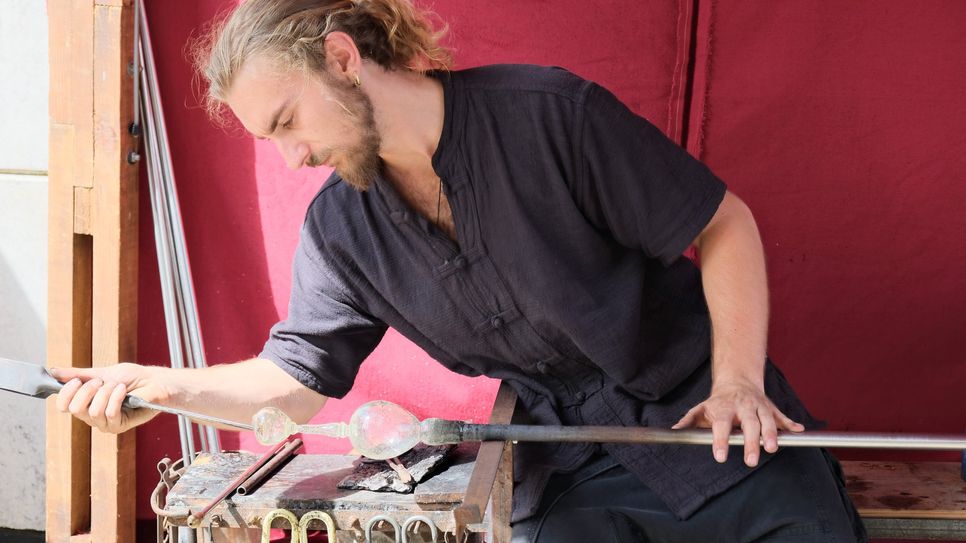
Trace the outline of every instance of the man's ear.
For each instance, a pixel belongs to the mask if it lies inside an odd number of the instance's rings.
[[[334,31],[326,35],[324,43],[326,62],[327,67],[331,75],[349,82],[354,82],[359,75],[361,70],[362,59],[354,40],[346,33],[339,31]]]

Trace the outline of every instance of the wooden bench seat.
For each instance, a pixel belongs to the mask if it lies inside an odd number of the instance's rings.
[[[966,541],[966,483],[961,476],[961,465],[955,462],[884,462],[846,461],[842,463],[846,477],[847,489],[862,517],[872,538],[897,539],[957,540]]]

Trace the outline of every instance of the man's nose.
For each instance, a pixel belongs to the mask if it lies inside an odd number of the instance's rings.
[[[275,139],[276,147],[286,163],[287,167],[295,171],[305,165],[310,153],[308,146],[306,144],[281,138]]]

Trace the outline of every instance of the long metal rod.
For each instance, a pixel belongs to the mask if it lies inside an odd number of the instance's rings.
[[[296,438],[289,441],[270,459],[237,486],[237,492],[240,496],[249,494],[257,488],[264,479],[278,468],[299,450],[303,443],[302,438]]]
[[[463,427],[443,431],[456,431],[462,441],[522,441],[635,443],[709,445],[714,441],[710,430],[670,430],[640,427],[590,426],[546,426],[477,424],[455,423]],[[966,436],[933,434],[902,434],[814,431],[798,433],[778,433],[778,445],[784,447],[817,447],[940,450],[966,451]],[[729,445],[744,445],[744,436],[738,432],[729,437]]]
[[[207,503],[204,507],[197,512],[189,512],[187,523],[189,527],[196,528],[200,527],[205,516],[231,493],[237,490],[239,485],[243,484],[250,476],[279,455],[282,450],[287,450],[289,454],[295,449],[286,449],[291,442],[285,441],[281,441],[275,445],[237,477],[218,494],[216,498]],[[298,441],[300,446],[301,440],[297,438],[293,441]]]
[[[143,408],[155,410],[166,413],[173,414],[192,419],[192,420],[231,427],[238,429],[252,431],[253,427],[252,425],[190,411],[157,404],[146,401],[130,394],[125,401],[125,407],[138,409]]]
[[[154,114],[152,120],[153,124],[154,158],[158,161],[160,173],[158,186],[161,203],[161,218],[167,234],[163,249],[165,258],[171,265],[172,276],[170,298],[174,306],[172,310],[180,327],[180,334],[176,333],[181,358],[179,367],[197,368],[205,366],[200,338],[200,329],[197,324],[197,313],[183,241],[184,234],[180,219],[179,206],[173,183],[173,173],[162,109],[145,10],[141,9],[139,22],[143,43],[147,98],[153,103]],[[216,429],[199,425],[198,434],[202,449],[210,453],[221,449]],[[194,428],[189,425],[187,435],[190,448],[194,448]]]
[[[164,199],[160,180],[163,176],[157,146],[158,142],[155,103],[148,92],[141,102],[144,109],[143,130],[147,159],[148,181],[154,224],[154,229],[160,282],[171,366],[178,369],[184,367],[181,333],[178,324],[178,313],[174,303],[174,278],[169,251],[169,230],[164,209]],[[195,451],[193,432],[190,421],[179,416],[179,434],[184,462],[189,465],[194,457]],[[142,31],[139,35],[139,50],[142,66],[147,58],[148,36]],[[144,91],[149,90],[151,85],[149,70],[144,70],[139,73]]]
[[[171,287],[169,283],[171,278],[169,264],[165,256],[165,234],[161,219],[160,202],[157,185],[157,179],[160,175],[153,147],[152,138],[154,129],[152,119],[153,115],[152,106],[149,100],[142,100],[142,106],[144,110],[144,128],[146,153],[148,160],[146,165],[148,173],[149,194],[154,220],[154,231],[165,321],[168,331],[167,335],[169,352],[173,367],[178,367],[180,355],[180,339],[176,330],[172,329],[171,323],[174,316],[169,300]],[[179,434],[181,443],[182,455],[186,463],[189,463],[193,455],[188,446],[186,420],[179,417]]]
[[[148,77],[148,92],[155,107],[156,139],[162,174],[161,184],[170,235],[169,240],[169,251],[178,277],[174,284],[187,368],[202,368],[207,366],[204,353],[196,299],[185,242],[185,238],[170,151],[158,83],[146,12],[143,7],[140,11],[139,26],[143,41],[144,55],[143,64]],[[213,452],[220,450],[220,441],[216,429],[209,427],[201,427],[198,432],[204,449]]]

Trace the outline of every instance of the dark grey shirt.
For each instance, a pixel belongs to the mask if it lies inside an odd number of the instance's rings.
[[[514,387],[533,423],[669,426],[709,393],[710,326],[698,268],[681,254],[707,224],[723,198],[725,187],[709,170],[603,88],[561,69],[526,66],[494,66],[434,75],[444,83],[445,123],[433,164],[452,208],[458,243],[452,241],[404,203],[390,184],[379,178],[368,192],[357,192],[333,175],[310,205],[294,261],[292,295],[287,319],[275,326],[261,356],[270,359],[308,387],[326,396],[341,397],[351,388],[359,366],[391,325],[455,373],[502,378]],[[682,518],[750,472],[735,453],[726,465],[715,465],[708,447],[605,445],[606,450],[651,487]],[[548,478],[555,471],[576,469],[597,447],[590,444],[521,444],[517,449],[514,520],[532,514]],[[792,418],[805,413],[779,374],[769,366],[767,391]]]

